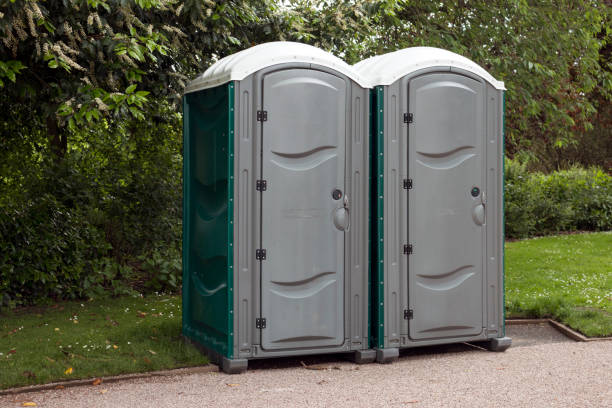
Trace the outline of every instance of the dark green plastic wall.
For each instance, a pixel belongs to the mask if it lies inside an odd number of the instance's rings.
[[[233,330],[233,158],[234,118],[234,84],[232,83],[184,95],[184,170],[183,247],[183,335],[227,358],[232,358]]]
[[[370,249],[371,253],[370,274],[371,321],[370,328],[371,337],[370,342],[370,347],[377,348],[384,348],[384,308],[383,304],[384,294],[384,243],[382,239],[384,235],[384,222],[383,218],[384,210],[384,142],[383,138],[384,134],[384,87],[378,85],[370,94],[370,139],[371,165],[370,172],[371,176],[370,227],[371,234]]]

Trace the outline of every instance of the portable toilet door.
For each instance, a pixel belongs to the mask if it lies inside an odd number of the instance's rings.
[[[482,68],[468,59],[448,51],[429,47],[415,47],[373,57],[356,64],[355,68],[374,85],[372,98],[373,136],[373,191],[373,265],[373,334],[378,361],[387,362],[397,358],[399,348],[479,340],[491,349],[502,351],[509,347],[511,340],[505,336],[503,281],[503,83],[496,80]]]
[[[187,86],[185,98],[185,180],[183,330],[185,336],[202,346],[228,372],[241,372],[247,368],[247,359],[319,353],[354,352],[357,362],[374,361],[375,353],[369,347],[368,282],[368,165],[369,87],[350,66],[327,52],[308,45],[286,42],[274,42],[253,47],[220,60]]]

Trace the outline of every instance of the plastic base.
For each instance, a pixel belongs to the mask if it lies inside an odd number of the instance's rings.
[[[248,365],[248,359],[229,359],[223,356],[220,367],[222,371],[228,374],[240,374],[246,372]]]
[[[370,349],[366,349],[368,350],[359,350],[355,351],[353,357],[353,361],[358,364],[362,364],[371,363],[375,361],[376,359],[376,350]]]
[[[386,364],[391,363],[399,359],[399,348],[386,348],[384,349],[376,349],[376,361],[379,363]]]
[[[485,345],[488,350],[496,352],[502,352],[509,348],[511,346],[512,340],[511,338],[507,337],[504,337],[500,338],[493,338],[486,342]]]

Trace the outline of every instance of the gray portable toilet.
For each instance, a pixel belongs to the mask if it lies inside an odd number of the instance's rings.
[[[458,342],[482,342],[491,349],[502,351],[511,345],[511,340],[505,336],[504,313],[503,234],[503,137],[504,85],[472,61],[449,51],[427,47],[414,47],[370,58],[355,64],[356,70],[374,85],[371,105],[373,126],[372,198],[372,336],[378,362],[388,362],[397,358],[400,348]]]
[[[376,353],[369,348],[368,235],[369,192],[368,175],[369,85],[347,64],[325,51],[303,44],[287,42],[275,42],[256,46],[221,59],[185,87],[184,103],[183,334],[206,351],[227,373],[246,371],[248,359],[309,354],[353,352],[357,362],[373,361]]]

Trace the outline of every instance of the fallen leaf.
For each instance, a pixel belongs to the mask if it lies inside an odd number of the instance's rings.
[[[65,371],[65,375],[69,375],[73,373],[73,368],[71,367],[67,368]]]
[[[63,385],[59,385],[55,387],[55,389],[60,390],[65,388]]]
[[[146,357],[144,357],[143,360],[146,364],[150,364],[152,363],[150,359]]]
[[[75,324],[78,324],[78,320],[73,320],[74,325]]]
[[[226,385],[230,387],[235,387],[240,385],[237,383],[227,383]]]
[[[320,385],[327,383],[327,382],[326,380],[322,380],[316,383]]]
[[[306,364],[302,361],[300,361],[301,365],[306,369],[311,370],[321,370],[332,369],[329,367],[324,367],[320,365],[310,365],[310,366]]]
[[[27,402],[23,402],[22,406],[25,407],[33,407],[38,405],[34,402],[29,401]]]
[[[408,401],[405,403],[412,404],[420,402],[419,400],[410,400],[412,401]]]
[[[103,389],[99,391],[101,394],[105,394],[108,390],[109,389]]]
[[[47,356],[44,357],[50,362],[53,363],[55,363],[55,360]]]
[[[149,349],[148,351],[153,355],[154,355],[158,354],[154,351]]]
[[[60,331],[60,329],[56,327],[55,329],[54,327],[54,331]]]
[[[16,353],[16,349],[13,349],[9,350],[8,354],[14,354]]]
[[[141,318],[142,318],[146,317],[147,313],[145,312],[137,311],[137,316]]]
[[[102,383],[102,379],[100,378],[96,378],[92,383],[93,386],[97,386],[101,384]]]
[[[116,345],[111,346],[114,348],[112,349],[116,349],[120,348]]]

